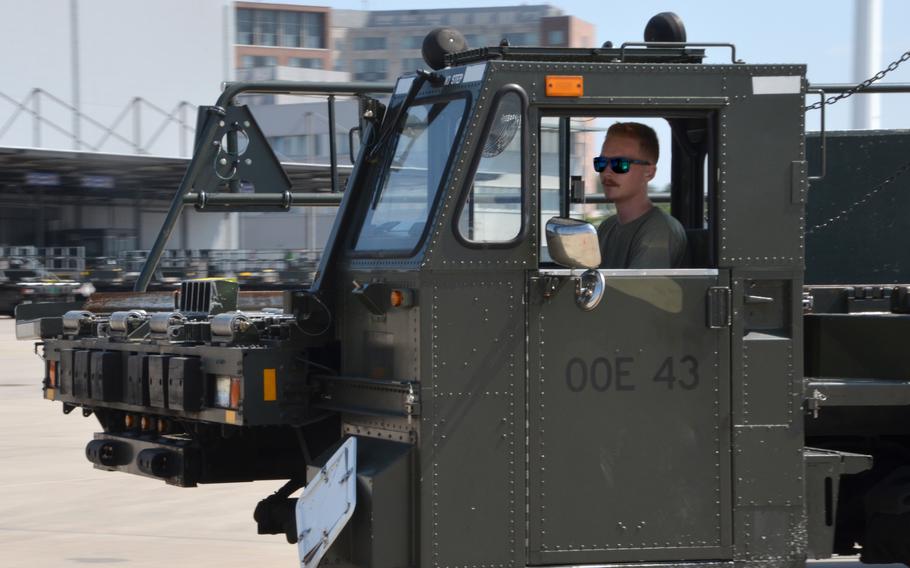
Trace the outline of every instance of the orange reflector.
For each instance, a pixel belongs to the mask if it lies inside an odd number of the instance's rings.
[[[239,407],[240,396],[241,392],[241,385],[239,377],[231,377],[230,394],[230,399],[229,406],[235,409]]]
[[[272,368],[263,369],[263,401],[277,401],[277,378],[276,369]]]
[[[57,361],[48,361],[48,386],[53,388],[57,386]]]
[[[225,422],[231,424],[236,424],[237,417],[236,416],[236,412],[231,410],[226,410],[225,413]]]
[[[403,293],[399,290],[392,290],[391,295],[391,307],[399,307],[403,304],[404,297]]]
[[[136,424],[136,419],[134,415],[128,414],[124,416],[124,424],[127,429],[133,429]]]
[[[140,429],[144,431],[151,430],[149,429],[153,428],[154,422],[150,418],[146,416],[142,416],[140,420]]]
[[[566,76],[548,75],[546,78],[546,96],[559,97],[581,97],[584,93],[584,83],[583,76]]]
[[[157,424],[157,428],[158,432],[162,434],[166,434],[169,430],[169,424],[166,420],[162,419],[158,419]]]

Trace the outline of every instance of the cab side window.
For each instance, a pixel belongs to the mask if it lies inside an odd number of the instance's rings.
[[[516,91],[506,91],[499,98],[487,124],[470,184],[463,198],[457,219],[456,230],[459,237],[468,244],[486,245],[492,243],[507,244],[517,241],[524,229],[523,203],[524,199],[523,184],[524,139],[525,105],[523,97]]]
[[[540,227],[553,216],[569,217],[586,221],[600,228],[603,262],[602,267],[636,268],[635,254],[648,249],[651,256],[642,266],[652,267],[664,249],[653,248],[654,243],[660,244],[663,233],[668,233],[666,268],[710,268],[716,266],[713,252],[712,201],[714,195],[712,147],[712,115],[684,109],[667,116],[650,115],[646,116],[578,116],[560,112],[544,113],[538,125],[540,145]],[[619,223],[613,194],[628,195],[627,190],[607,190],[603,183],[618,184],[634,167],[654,167],[646,189],[648,198],[658,212],[650,213],[639,222]],[[657,137],[657,145],[648,142],[641,149],[614,143],[604,150],[611,155],[601,158],[606,132],[615,125],[618,138],[644,140],[643,131],[651,130],[650,141]],[[552,265],[542,230],[539,259],[543,266]],[[600,171],[594,162],[601,156]],[[656,221],[661,214],[665,220]],[[601,175],[608,167],[611,171]]]

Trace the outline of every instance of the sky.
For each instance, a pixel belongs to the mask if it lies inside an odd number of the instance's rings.
[[[625,41],[642,41],[644,25],[655,14],[665,11],[677,12],[685,24],[689,41],[735,43],[738,57],[748,63],[802,63],[808,66],[807,75],[811,83],[854,83],[852,53],[854,6],[855,0],[772,0],[756,1],[728,0],[636,0],[628,2],[616,2],[581,0],[557,0],[537,2],[459,0],[455,2],[440,2],[432,7],[474,7],[549,3],[569,14],[595,24],[599,45],[608,40],[618,45]],[[910,49],[910,37],[906,32],[906,22],[910,21],[910,0],[882,0],[882,68]],[[882,128],[910,128],[910,94],[884,96],[882,100]],[[326,4],[336,9],[359,9],[386,10],[415,8],[413,0],[335,0]],[[848,128],[850,123],[850,103],[842,102],[828,108],[827,129],[832,130]],[[910,83],[910,62],[906,62],[882,81]],[[729,51],[715,48],[708,51],[708,62],[726,63]],[[817,111],[807,117],[807,129],[818,129]]]

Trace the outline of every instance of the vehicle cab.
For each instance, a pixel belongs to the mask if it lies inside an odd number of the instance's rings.
[[[365,149],[340,226],[337,289],[341,375],[376,385],[406,383],[416,392],[421,414],[397,420],[347,413],[342,418],[346,433],[416,443],[417,515],[434,539],[420,550],[420,564],[461,565],[570,564],[800,556],[808,544],[783,535],[799,533],[805,508],[801,399],[802,359],[800,304],[806,176],[803,134],[805,66],[742,64],[729,44],[711,53],[729,61],[708,64],[699,44],[633,45],[600,49],[482,48],[448,55],[445,68],[399,78],[375,146]],[[556,263],[549,247],[564,247],[557,226],[548,246],[547,225],[551,218],[602,219],[605,201],[589,167],[610,122],[641,119],[658,125],[666,144],[658,167],[668,174],[668,191],[654,198],[686,228],[689,258],[686,268],[614,269]]]

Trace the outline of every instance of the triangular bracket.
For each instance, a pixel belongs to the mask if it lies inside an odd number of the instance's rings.
[[[207,160],[208,164],[203,164],[199,174],[191,183],[194,192],[254,192],[280,195],[291,189],[291,182],[249,109],[246,105],[230,106],[223,110],[212,107],[200,107],[199,112],[197,132],[204,132],[205,121],[217,121],[218,125],[210,139],[196,142],[197,159]]]

